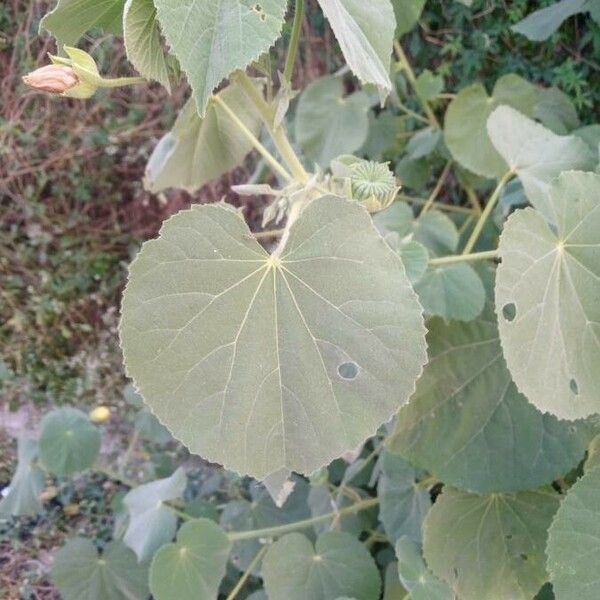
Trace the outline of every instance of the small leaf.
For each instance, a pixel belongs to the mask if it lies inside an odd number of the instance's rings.
[[[225,532],[211,520],[202,519],[185,523],[179,530],[176,543],[166,545],[157,552],[150,567],[150,589],[155,600],[216,600],[221,581],[225,575],[231,544]]]
[[[555,516],[549,531],[547,550],[547,566],[556,598],[560,600],[596,600],[600,595],[600,582],[598,575],[600,564],[600,469],[596,467],[588,472],[571,487]]]
[[[536,594],[547,579],[544,554],[548,528],[559,504],[559,496],[551,490],[480,496],[445,487],[425,519],[424,532],[424,556],[433,573],[447,582],[459,598],[486,600],[510,599],[515,600],[529,600]]]
[[[154,0],[162,31],[173,53],[187,75],[200,116],[205,116],[209,98],[217,86],[236,69],[243,69],[256,60],[272,46],[280,34],[287,5],[287,0],[222,0],[218,2],[211,0]]]
[[[444,81],[443,77],[434,74],[428,69],[424,69],[419,75],[416,80],[415,91],[422,100],[427,101],[434,99],[443,91],[444,85]]]
[[[406,148],[407,155],[410,159],[415,160],[428,156],[436,149],[441,139],[441,131],[437,128],[427,127],[422,129],[412,136]]]
[[[171,132],[167,133],[157,144],[146,166],[144,183],[147,190],[156,193],[171,187],[182,188],[192,191],[238,166],[252,149],[252,145],[221,107],[213,103],[208,108],[204,118],[199,117],[194,100],[190,98],[179,114]],[[240,119],[251,132],[258,136],[261,120],[238,83],[233,83],[217,94]]]
[[[163,506],[163,502],[180,498],[183,494],[187,483],[185,472],[179,467],[171,477],[140,485],[128,492],[123,500],[129,514],[129,523],[123,541],[134,550],[139,560],[144,561],[149,560],[160,547],[173,539],[177,528],[177,518],[171,509]]]
[[[452,222],[448,216],[437,210],[432,210],[416,219],[413,227],[414,235],[414,239],[426,247],[433,256],[444,256],[455,252],[458,246],[459,237],[456,225]]]
[[[373,559],[363,544],[347,533],[337,532],[326,532],[318,537],[315,547],[303,534],[293,533],[283,536],[270,547],[264,559],[262,575],[269,600],[328,600],[349,594],[359,600],[375,600],[379,598],[381,582],[378,570]]]
[[[304,90],[299,99],[296,113],[295,126],[296,139],[308,158],[324,168],[337,156],[354,152],[364,144],[368,136],[370,99],[365,92],[359,91],[345,97],[342,79],[331,76],[326,76],[311,82]]]
[[[382,102],[391,91],[392,87],[389,72],[396,24],[394,13],[390,0],[370,0],[367,4],[362,0],[318,0],[321,7],[331,26],[349,67],[363,84],[371,83],[379,87]],[[345,152],[353,152],[347,148]]]
[[[61,477],[75,474],[92,466],[97,458],[100,447],[101,437],[99,430],[90,422],[86,414],[76,408],[64,407],[46,414],[42,420],[39,441],[39,458],[44,467],[53,474]]]
[[[549,6],[538,10],[532,13],[511,27],[512,30],[525,36],[532,41],[543,41],[549,38],[561,25],[565,20],[572,16],[585,11],[589,0],[560,0]]]
[[[82,538],[75,538],[68,541],[56,554],[52,571],[52,580],[60,592],[63,600],[121,600],[147,600],[149,593],[147,580],[148,574],[148,566],[138,563],[133,552],[120,541],[112,541],[107,544],[102,554],[98,556],[96,548],[92,541]]]

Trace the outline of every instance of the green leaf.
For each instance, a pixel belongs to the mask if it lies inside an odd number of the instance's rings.
[[[530,600],[539,590],[546,580],[544,549],[546,544],[547,530],[559,504],[559,496],[551,490],[544,490],[511,494],[476,495],[446,487],[427,515],[424,526],[424,556],[433,573],[447,582],[459,598],[483,600]]]
[[[170,478],[161,479],[137,486],[128,492],[123,500],[129,514],[129,522],[123,541],[134,550],[139,560],[144,561],[149,560],[160,547],[172,540],[177,529],[177,518],[173,511],[163,505],[163,502],[180,498],[185,490],[187,483],[187,479],[184,470],[179,467]]]
[[[444,85],[444,81],[443,77],[434,74],[428,69],[424,69],[419,75],[416,80],[415,91],[422,100],[427,101],[434,99],[443,91]]]
[[[98,28],[110,33],[118,35],[122,32],[122,17],[125,0],[58,0],[54,9],[43,17],[40,23],[40,30],[45,30],[51,33],[56,39],[58,48],[62,48],[63,45],[71,46],[76,44],[85,33],[94,28]]]
[[[383,600],[406,600],[410,597],[408,593],[400,582],[398,572],[398,563],[395,561],[391,561],[386,567],[384,575],[384,589]]]
[[[179,114],[172,130],[160,139],[148,162],[145,173],[144,183],[147,190],[155,193],[171,187],[182,188],[193,191],[238,166],[252,149],[252,145],[221,107],[213,103],[208,108],[204,118],[199,117],[193,97],[187,102]],[[260,118],[238,83],[233,83],[217,94],[225,103],[256,136],[260,130]]]
[[[205,115],[209,98],[222,80],[238,69],[243,69],[269,50],[280,35],[287,6],[286,0],[182,0],[154,0],[162,31],[171,49],[187,76],[193,91],[198,111],[201,116]]]
[[[150,567],[150,589],[155,600],[216,600],[220,584],[225,574],[231,544],[225,532],[211,520],[202,519],[185,523],[179,530],[176,543],[166,545],[157,552]]]
[[[98,455],[101,442],[101,436],[99,431],[89,420],[86,414],[76,408],[64,407],[46,414],[42,420],[39,441],[39,457],[42,464],[48,471],[57,476],[69,476],[86,469],[93,465]]]
[[[321,7],[331,26],[349,67],[363,84],[375,84],[379,89],[383,101],[391,91],[392,87],[390,76],[391,57],[396,25],[394,13],[390,0],[371,0],[367,4],[362,0],[318,0]]]
[[[166,444],[174,440],[169,432],[151,412],[147,409],[142,409],[136,414],[134,423],[135,429],[138,433],[141,439],[161,445]]]
[[[269,600],[328,600],[350,594],[358,600],[375,600],[379,598],[381,583],[378,570],[373,559],[363,544],[349,534],[341,532],[326,532],[318,537],[315,547],[304,535],[297,533],[286,534],[272,545],[264,558],[262,575]]]
[[[556,227],[550,226],[539,213],[531,209],[518,210],[508,219],[501,237],[499,249],[502,260],[498,273],[496,288],[496,304],[502,345],[509,368],[518,387],[539,410],[552,412],[560,418],[575,419],[600,411],[600,330],[598,326],[600,318],[600,176],[591,173],[569,172],[561,174],[550,191],[546,205]]]
[[[420,130],[414,135],[411,138],[406,147],[407,156],[412,160],[416,160],[430,155],[437,147],[441,139],[441,131],[437,128],[431,127],[427,127]]]
[[[548,191],[551,183],[561,172],[572,169],[589,170],[594,168],[597,161],[596,157],[582,140],[574,136],[559,136],[539,124],[507,106],[503,106],[496,109],[488,121],[488,131],[493,144],[508,164],[511,170],[519,176],[529,201],[548,218],[551,219],[551,211],[548,205]]]
[[[19,438],[17,451],[18,459],[16,470],[6,493],[0,502],[0,515],[27,516],[33,516],[39,513],[43,507],[39,497],[44,489],[46,477],[44,471],[35,464],[38,452],[38,444],[36,440],[27,438]]]
[[[560,421],[551,415],[541,413],[516,390],[503,358],[491,299],[480,318],[468,324],[457,323],[447,324],[438,319],[430,321],[427,339],[430,359],[409,404],[400,411],[391,449],[448,484],[479,493],[531,489],[562,477],[582,459],[593,432],[586,424]],[[493,286],[492,268],[481,272],[489,289]]]
[[[120,541],[109,542],[100,557],[92,541],[82,538],[75,538],[68,541],[56,554],[52,571],[52,580],[60,592],[63,600],[131,600],[147,600],[149,595],[147,566],[138,563],[133,552]]]
[[[191,451],[260,480],[281,468],[308,474],[363,442],[408,399],[425,360],[423,324],[420,307],[399,259],[376,232],[368,213],[357,204],[332,196],[313,201],[305,208],[276,255],[269,256],[254,238],[238,212],[226,204],[196,206],[171,218],[163,225],[159,239],[147,242],[132,265],[122,307],[121,337],[127,368],[152,411]]]
[[[541,9],[532,13],[511,27],[512,30],[525,36],[530,40],[535,41],[543,41],[547,39],[556,31],[557,31],[564,21],[572,16],[585,11],[588,0],[560,0],[549,6]]]
[[[153,0],[126,0],[123,16],[123,29],[125,46],[128,59],[142,76],[148,79],[155,80],[165,87],[170,94],[171,90],[167,65],[163,48]]]
[[[382,456],[382,471],[378,484],[378,496],[380,500],[380,509],[379,518],[392,545],[402,536],[407,536],[416,542],[421,543],[421,528],[423,520],[431,505],[431,500],[427,489],[419,489],[416,484],[417,472],[400,456],[386,450]]]
[[[418,21],[425,5],[426,0],[391,0],[396,19],[396,37],[398,38],[409,32],[414,28]]]
[[[547,567],[557,600],[596,600],[600,595],[600,579],[598,575],[600,568],[600,469],[594,468],[585,474],[568,492],[555,516],[549,531],[547,550]]]
[[[427,270],[429,259],[429,254],[426,248],[420,243],[410,239],[412,235],[407,238],[401,239],[398,233],[392,232],[387,234],[384,238],[390,247],[399,254],[406,270],[407,276],[413,285],[419,281]]]
[[[341,78],[326,76],[311,82],[304,90],[299,99],[296,113],[295,126],[296,139],[308,158],[323,168],[327,167],[332,160],[342,154],[349,154],[360,148],[367,140],[369,124],[368,113],[371,104],[368,95],[361,90],[344,98],[344,87]]]
[[[533,115],[535,119],[540,121],[543,125],[558,135],[565,135],[580,126],[579,118],[574,105],[570,98],[558,88],[554,87],[538,90],[538,100]]]
[[[513,73],[499,78],[494,87],[492,96],[488,97],[485,88],[479,83],[471,85],[461,90],[447,108],[444,131],[446,144],[453,156],[462,166],[479,175],[490,178],[500,178],[508,169],[505,161],[491,143],[486,126],[488,119],[499,105],[508,105],[527,115],[532,115],[537,99],[537,89],[531,84]]]

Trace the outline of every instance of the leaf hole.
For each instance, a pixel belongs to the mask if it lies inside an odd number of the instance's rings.
[[[571,391],[574,395],[578,395],[579,394],[579,390],[577,382],[574,378],[571,378],[569,385]]]
[[[502,309],[502,313],[504,317],[507,321],[511,322],[516,318],[517,311],[515,303],[511,302],[504,305]]]
[[[339,365],[338,369],[338,373],[340,377],[347,380],[351,380],[355,379],[358,374],[358,364],[351,362],[346,362]]]

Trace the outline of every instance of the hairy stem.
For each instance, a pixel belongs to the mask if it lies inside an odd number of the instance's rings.
[[[431,266],[439,266],[459,263],[464,262],[474,262],[482,260],[492,260],[498,258],[499,255],[497,250],[493,250],[489,251],[485,251],[476,253],[453,255],[430,259],[428,264]]]
[[[292,77],[298,49],[301,29],[304,11],[304,0],[296,0],[295,11],[291,36],[283,74],[287,81],[291,81]]]

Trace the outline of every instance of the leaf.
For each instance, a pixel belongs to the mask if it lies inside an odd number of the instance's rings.
[[[136,414],[134,423],[135,431],[139,433],[140,438],[154,443],[160,445],[164,445],[174,440],[169,432],[148,409],[142,409]]]
[[[382,101],[388,96],[392,88],[390,73],[391,58],[396,24],[394,13],[390,0],[371,0],[367,4],[363,0],[317,0],[329,22],[349,67],[363,84],[374,84],[379,88]],[[346,149],[346,154],[353,151]]]
[[[500,334],[505,357],[516,384],[532,403],[543,411],[549,411],[561,418],[572,419],[587,416],[600,410],[600,374],[597,367],[600,362],[600,316],[598,299],[600,295],[600,176],[589,173],[570,172],[561,174],[551,189],[547,205],[557,229],[548,225],[540,214],[529,208],[516,212],[507,221],[499,246],[502,263],[498,271],[496,290],[496,302]]]
[[[49,472],[60,477],[72,475],[88,468],[94,464],[99,452],[101,441],[101,436],[99,431],[89,420],[86,414],[76,408],[64,407],[52,411],[44,416],[41,423],[39,441],[39,457],[42,464]]]
[[[260,480],[281,468],[309,474],[349,449],[354,449],[395,413],[411,394],[425,358],[422,313],[400,261],[373,228],[369,215],[357,204],[332,196],[310,202],[292,228],[284,246],[272,257],[253,238],[239,213],[226,204],[197,206],[166,221],[157,240],[147,242],[132,265],[122,307],[121,337],[127,368],[152,411],[194,453]]]
[[[415,291],[419,294],[419,299],[425,310],[425,314],[429,316],[439,316],[447,320],[469,321],[475,319],[483,309],[485,301],[485,291],[479,276],[473,268],[469,265],[463,263],[432,267],[428,269],[415,285]]]
[[[41,512],[43,507],[40,496],[45,487],[45,481],[46,477],[44,471],[35,464],[38,452],[38,444],[36,440],[27,438],[19,438],[17,447],[18,461],[15,473],[8,487],[8,492],[2,489],[3,497],[0,502],[0,515],[27,516],[33,516]]]
[[[54,9],[43,17],[40,23],[40,30],[45,30],[51,33],[56,39],[58,48],[75,45],[84,34],[94,28],[99,28],[109,33],[120,34],[122,30],[122,17],[125,0],[58,0]]]
[[[192,191],[238,166],[252,149],[252,145],[221,107],[211,103],[207,110],[205,117],[201,118],[197,112],[194,100],[190,98],[179,114],[171,132],[163,136],[155,148],[146,166],[144,183],[147,190],[156,193],[171,187],[182,188]],[[217,94],[225,103],[256,136],[260,130],[260,118],[239,85],[233,83]]]
[[[400,582],[398,574],[398,563],[395,561],[391,561],[386,567],[384,575],[384,589],[383,600],[407,600],[410,596]]]
[[[406,148],[407,155],[410,159],[415,160],[428,156],[436,149],[441,139],[441,131],[437,128],[427,127],[420,130],[414,135],[411,138]]]
[[[555,516],[549,531],[547,550],[547,567],[557,600],[596,600],[600,593],[599,565],[600,548],[600,469],[594,468],[588,472],[571,487]]]
[[[401,583],[410,591],[410,600],[456,600],[454,595],[447,584],[437,578],[427,567],[415,542],[404,536],[395,543],[395,551],[398,558],[398,572]]]
[[[137,486],[128,492],[123,500],[129,514],[129,523],[123,541],[135,551],[139,561],[149,560],[160,547],[172,540],[177,529],[177,518],[173,511],[163,505],[163,502],[180,498],[185,490],[187,483],[187,479],[184,470],[179,467],[170,478],[161,479]]]
[[[493,144],[509,165],[511,170],[517,174],[522,183],[529,201],[549,219],[548,192],[551,183],[561,172],[572,169],[589,170],[595,168],[596,158],[583,141],[574,136],[559,136],[532,120],[527,118],[508,106],[503,106],[496,109],[488,121],[488,131]]]
[[[284,505],[295,487],[295,483],[291,476],[293,474],[289,470],[284,468],[274,472],[265,478],[262,482],[265,488],[268,492],[276,506],[280,508]]]
[[[462,89],[449,105],[446,113],[444,130],[446,144],[452,155],[462,166],[479,175],[490,178],[499,178],[507,171],[506,160],[491,143],[486,126],[488,119],[499,105],[508,105],[526,115],[532,115],[537,99],[537,92],[534,86],[516,75],[511,74],[499,77],[489,98],[482,84],[477,83]]]
[[[468,324],[456,323],[447,324],[438,319],[430,321],[427,339],[430,359],[409,404],[401,409],[390,450],[401,454],[414,464],[450,485],[480,493],[532,489],[563,476],[582,459],[593,432],[586,424],[560,421],[551,415],[541,413],[517,391],[503,359],[492,302],[490,298],[482,315]],[[493,270],[480,271],[489,289],[493,288]]]
[[[459,598],[485,600],[495,600],[507,598],[514,600],[530,600],[539,590],[546,580],[544,552],[547,536],[547,530],[559,504],[559,495],[549,490],[480,496],[446,487],[426,517],[424,528],[424,556],[433,573],[447,582]]]
[[[417,472],[400,456],[386,450],[382,456],[382,472],[378,485],[378,496],[380,500],[380,509],[379,518],[390,541],[393,545],[401,536],[406,536],[416,542],[421,543],[421,528],[423,520],[431,505],[431,499],[427,489],[419,489],[416,484]]]
[[[418,22],[424,7],[426,0],[391,0],[396,19],[396,38],[398,38],[412,30]]]
[[[561,25],[565,20],[574,15],[586,11],[585,7],[589,0],[560,0],[549,6],[541,9],[530,14],[524,19],[520,21],[511,27],[512,30],[525,36],[532,41],[543,41],[549,38]]]
[[[280,35],[287,6],[287,0],[190,0],[154,0],[162,31],[173,53],[178,60],[190,83],[200,116],[204,117],[209,99],[216,87],[235,70],[244,69],[272,46]]]
[[[385,240],[392,249],[399,254],[405,268],[408,278],[413,285],[421,279],[427,269],[429,258],[428,250],[420,243],[410,239],[413,236],[409,236],[401,240],[398,233],[392,232],[385,236]]]
[[[417,94],[422,100],[427,101],[434,99],[443,91],[444,85],[444,81],[443,76],[435,75],[428,69],[424,69],[419,75],[416,80],[415,86],[415,90]]]
[[[326,532],[318,537],[315,547],[303,534],[293,533],[283,536],[270,547],[264,559],[262,572],[264,584],[269,600],[328,600],[349,594],[359,600],[375,600],[379,598],[381,583],[378,570],[373,559],[363,544],[349,534],[341,532]]]
[[[330,75],[311,82],[303,91],[298,102],[295,123],[295,131],[296,139],[308,158],[324,168],[335,158],[342,154],[349,154],[360,148],[367,141],[369,123],[368,114],[370,103],[368,95],[361,90],[345,97],[342,79]]]
[[[142,76],[148,79],[155,80],[165,87],[170,94],[171,90],[167,65],[163,48],[153,0],[126,0],[123,15],[123,29],[125,46],[128,59]]]
[[[539,90],[538,95],[538,100],[534,112],[533,117],[538,120],[546,127],[558,135],[565,135],[580,126],[580,122],[574,105],[570,98],[558,88],[550,88]]]
[[[183,524],[179,531],[176,542],[162,547],[155,555],[150,568],[150,589],[155,600],[216,600],[221,580],[225,575],[231,544],[225,532],[211,520],[201,519]]]
[[[148,566],[138,563],[133,552],[120,541],[110,541],[99,557],[96,548],[92,541],[82,538],[72,538],[56,553],[52,570],[52,580],[60,592],[63,600],[131,600],[147,600],[149,593],[147,580]]]

